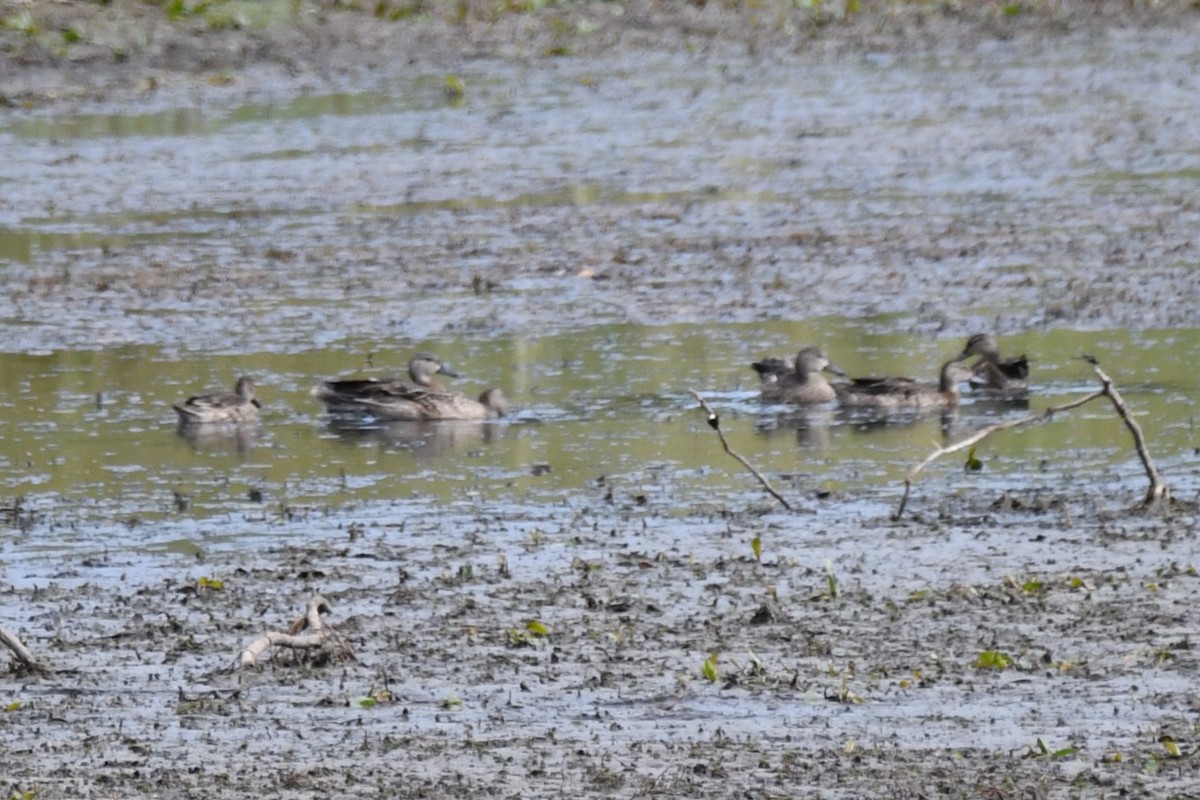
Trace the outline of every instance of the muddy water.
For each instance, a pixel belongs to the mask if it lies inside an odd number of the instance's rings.
[[[939,417],[871,427],[824,409],[801,418],[758,405],[749,360],[818,342],[850,373],[931,376],[974,330],[997,330],[1006,349],[1034,359],[1035,409],[1089,392],[1094,382],[1076,354],[1097,354],[1142,418],[1153,451],[1179,496],[1195,498],[1200,317],[1195,266],[1197,74],[1189,43],[1118,35],[1045,49],[850,59],[836,63],[705,61],[659,56],[637,62],[471,63],[462,99],[447,97],[443,74],[382,74],[343,91],[161,93],[134,106],[3,113],[0,220],[0,496],[5,506],[0,575],[13,594],[0,619],[101,699],[103,713],[50,680],[7,689],[26,705],[13,720],[61,720],[37,752],[10,736],[19,778],[45,780],[55,764],[138,780],[219,760],[244,782],[281,750],[316,748],[339,774],[404,745],[405,771],[432,786],[451,768],[468,789],[498,782],[518,792],[531,772],[652,786],[681,762],[713,770],[712,796],[729,795],[715,768],[726,763],[743,789],[788,779],[794,748],[855,761],[848,797],[897,781],[909,767],[894,750],[944,766],[959,747],[1033,785],[1048,778],[1007,757],[1039,738],[1084,749],[1049,780],[1093,770],[1098,783],[1140,790],[1158,731],[1190,736],[1187,608],[1195,602],[1194,516],[1125,514],[1145,486],[1124,431],[1102,404],[981,447],[982,473],[942,463],[919,481],[909,522],[890,523],[903,472],[945,436]],[[512,420],[488,425],[341,429],[323,416],[307,391],[322,376],[399,371],[415,349],[435,350],[463,373],[455,388],[505,387],[518,407]],[[309,591],[325,591],[360,657],[331,680],[326,670],[221,675],[220,670],[262,626],[284,627]],[[263,424],[239,435],[177,436],[169,404],[253,373],[264,400]],[[803,509],[784,514],[719,447],[688,391],[708,395],[733,443]],[[968,399],[949,425],[951,437],[1021,412]],[[1011,653],[1018,667],[994,675],[973,665],[986,648]],[[396,693],[372,713],[348,702],[383,686]],[[549,643],[513,637],[532,618],[553,630]],[[714,651],[728,683],[708,684],[699,666]],[[197,590],[202,575],[227,580],[225,593]],[[618,772],[602,753],[640,754]],[[241,746],[266,718],[276,733]],[[87,785],[67,770],[60,795]],[[347,725],[364,733],[347,751]]]

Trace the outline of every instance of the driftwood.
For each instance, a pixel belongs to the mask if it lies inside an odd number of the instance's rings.
[[[781,504],[788,510],[792,510],[792,506],[775,490],[764,476],[742,456],[732,449],[720,427],[719,418],[717,414],[697,391],[691,390],[701,407],[707,414],[708,423],[717,433],[724,450],[751,472],[765,489]]]
[[[287,633],[272,631],[266,632],[249,644],[240,652],[234,669],[257,666],[259,657],[273,646],[287,648],[295,651],[315,650],[318,656],[337,657],[345,660],[354,658],[353,653],[339,634],[321,618],[321,614],[331,612],[331,606],[325,598],[319,594],[313,596],[307,603],[305,615],[294,621]]]
[[[1169,491],[1150,455],[1142,430],[1108,375],[1100,368],[1098,360],[1091,356],[1084,355],[1079,358],[1088,362],[1102,384],[1100,389],[1080,399],[1062,405],[1049,407],[1038,413],[988,426],[967,438],[945,447],[938,447],[928,456],[910,470],[904,479],[904,491],[893,519],[898,520],[903,514],[909,498],[912,482],[918,473],[942,456],[966,449],[997,432],[1047,420],[1059,413],[1076,408],[1101,397],[1108,397],[1117,412],[1133,436],[1136,450],[1149,480],[1149,485],[1142,505],[1150,505],[1169,496]]]
[[[0,643],[5,645],[24,669],[36,671],[41,668],[37,660],[16,635],[0,626]]]

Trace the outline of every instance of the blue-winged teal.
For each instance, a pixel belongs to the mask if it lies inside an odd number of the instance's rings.
[[[960,355],[942,365],[939,384],[924,383],[907,377],[863,378],[834,386],[840,405],[847,408],[855,408],[885,410],[896,409],[923,409],[956,406],[960,399],[959,384],[970,379],[973,373],[969,367],[960,363],[965,356]]]
[[[441,374],[453,377],[459,376],[433,354],[419,353],[409,363],[409,380],[395,379],[355,379],[328,381],[313,389],[312,393],[332,412],[368,415],[381,420],[410,421],[451,420],[482,420],[508,415],[509,407],[505,394],[498,387],[487,390],[476,400],[448,390],[433,380],[434,375]]]
[[[997,391],[1001,393],[1014,395],[1028,392],[1029,361],[1024,355],[1013,359],[1002,360],[996,338],[990,334],[979,333],[971,335],[959,359],[966,359],[976,355],[980,357],[973,366],[973,375],[970,382],[972,387]]]
[[[822,373],[826,371],[839,375],[846,374],[828,360],[820,348],[808,345],[799,351],[792,365],[780,358],[770,358],[755,362],[751,366],[759,374],[761,381],[761,397],[764,402],[812,405],[833,401],[836,397],[835,390]]]
[[[226,422],[244,422],[258,419],[260,404],[256,397],[255,384],[250,376],[243,376],[238,379],[233,393],[216,393],[194,396],[180,404],[173,406],[179,417],[179,424],[186,425]]]

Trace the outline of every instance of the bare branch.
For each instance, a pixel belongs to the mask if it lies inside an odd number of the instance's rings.
[[[731,448],[724,434],[720,429],[719,416],[696,390],[690,390],[708,416],[708,423],[717,433],[725,451],[734,458],[753,474],[763,487],[781,504],[788,510],[793,510],[791,505],[775,490],[764,476],[742,456]]]
[[[1150,455],[1141,427],[1128,409],[1122,397],[1113,384],[1112,379],[1100,368],[1098,360],[1086,355],[1081,357],[1089,363],[1103,385],[1103,393],[1108,396],[1114,407],[1133,436],[1136,449],[1150,483],[1143,501],[1143,505],[1149,505],[1169,497],[1169,491]]]
[[[316,594],[308,601],[305,615],[294,622],[287,633],[272,631],[265,632],[241,650],[233,670],[257,665],[259,657],[273,647],[283,647],[294,650],[328,650],[330,655],[337,655],[344,659],[354,659],[349,647],[336,631],[322,619],[321,614],[331,612],[331,606],[323,596]],[[310,632],[301,634],[305,630]]]
[[[0,626],[0,643],[6,646],[25,669],[38,671],[41,667],[37,660],[16,635]]]

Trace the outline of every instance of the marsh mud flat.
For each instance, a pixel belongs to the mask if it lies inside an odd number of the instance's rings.
[[[351,509],[301,509],[206,524],[207,535],[160,529],[141,550],[99,548],[85,555],[44,552],[35,526],[5,553],[22,571],[7,570],[4,618],[48,664],[48,672],[4,677],[5,786],[40,797],[326,797],[619,796],[720,797],[1185,797],[1200,791],[1194,758],[1197,668],[1192,642],[1199,575],[1184,559],[1197,532],[1194,512],[1131,513],[1101,496],[1067,496],[1048,486],[930,505],[907,521],[889,522],[883,498],[856,505],[857,513],[811,501],[800,515],[771,510],[752,497],[733,498],[745,511],[691,507],[681,516],[600,487],[555,509],[460,503],[441,511],[416,502]],[[316,590],[333,604],[327,620],[355,651],[353,661],[312,664],[278,651],[261,668],[230,672],[237,653],[265,630],[285,630]],[[1098,488],[1118,496],[1131,488],[1118,482]],[[1170,756],[1166,736],[1185,754]]]
[[[1089,329],[1196,329],[1196,13],[1190,5],[1127,10],[1067,4],[1017,13],[903,10],[815,26],[794,5],[770,18],[718,4],[580,4],[538,13],[383,23],[370,14],[316,7],[314,21],[259,27],[193,18],[168,23],[148,4],[3,3],[4,177],[0,346],[13,353],[68,353],[127,345],[242,357],[367,341],[486,337],[616,323],[744,322],[836,316],[885,333]],[[4,790],[36,797],[603,797],[1197,797],[1196,512],[1186,503],[1149,514],[1127,508],[1143,491],[1132,475],[1050,483],[1037,474],[983,491],[953,476],[927,481],[906,520],[891,522],[894,494],[803,498],[795,515],[766,506],[760,494],[721,489],[703,503],[672,489],[697,475],[664,469],[660,491],[611,478],[554,503],[483,499],[466,481],[458,500],[336,501],[108,523],[4,503],[0,625],[18,633],[48,668],[0,680],[0,776]],[[354,661],[309,665],[279,653],[260,670],[229,671],[238,652],[264,630],[284,630],[318,590],[332,602],[331,623],[355,651]],[[1184,458],[1167,477],[1186,500],[1196,497],[1196,468]],[[446,73],[465,76],[465,95],[446,96]]]
[[[880,332],[955,335],[991,330],[1196,328],[1200,321],[1195,168],[1200,15],[1188,4],[1120,14],[1107,4],[1070,4],[1006,15],[992,5],[963,13],[894,8],[817,25],[792,2],[739,13],[721,4],[583,4],[453,22],[448,11],[398,23],[321,7],[261,27],[218,24],[199,15],[172,22],[148,4],[4,4],[6,14],[39,23],[36,36],[4,28],[3,197],[0,201],[0,347],[16,353],[160,343],[200,352],[292,351],[347,341],[539,334],[611,323],[738,323],[847,317]],[[85,41],[61,44],[75,13]]]

